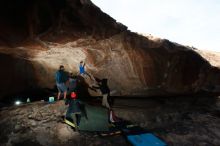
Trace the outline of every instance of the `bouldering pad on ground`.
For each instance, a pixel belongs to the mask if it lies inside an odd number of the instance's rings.
[[[108,131],[109,129],[108,114],[108,110],[105,108],[98,106],[93,106],[86,104],[82,104],[84,105],[81,105],[82,116],[80,120],[79,129],[79,130],[84,131]]]
[[[152,134],[150,133],[145,133],[147,134],[133,135],[128,135],[127,137],[128,141],[132,143],[135,146],[168,146],[165,143],[158,138]]]

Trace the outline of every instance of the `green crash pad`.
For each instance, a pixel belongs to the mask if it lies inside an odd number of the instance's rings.
[[[83,104],[81,108],[82,113],[79,126],[79,130],[84,131],[108,131],[109,129],[108,114],[108,110],[105,108],[98,106],[92,106],[87,104]]]

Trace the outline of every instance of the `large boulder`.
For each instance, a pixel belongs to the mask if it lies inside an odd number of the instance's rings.
[[[188,94],[198,92],[202,90],[209,92],[219,92],[220,75],[219,69],[211,66],[208,61],[202,57],[190,47],[183,46],[166,40],[155,38],[151,36],[142,36],[127,30],[127,27],[117,22],[108,15],[104,13],[89,0],[68,0],[64,1],[58,0],[39,0],[35,1],[17,0],[3,0],[1,3],[1,19],[0,30],[2,33],[0,35],[0,64],[5,69],[0,72],[0,91],[1,97],[24,90],[35,88],[53,88],[55,84],[54,75],[55,72],[61,64],[65,66],[67,71],[77,74],[79,62],[85,59],[88,72],[98,79],[107,78],[109,86],[113,93],[120,96],[125,95],[150,96],[180,94]],[[91,91],[90,94],[98,95]]]

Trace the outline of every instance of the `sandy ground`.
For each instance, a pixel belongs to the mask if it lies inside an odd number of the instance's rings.
[[[129,121],[146,129],[165,141],[170,146],[220,146],[220,98],[216,97],[198,97],[189,96],[185,97],[158,97],[143,99],[116,98],[113,108],[117,116]],[[56,146],[71,146],[75,145],[80,146],[99,146],[103,145],[114,146],[125,146],[130,145],[123,135],[119,135],[107,137],[103,137],[97,136],[97,133],[84,131],[76,132],[67,125],[63,123],[60,118],[66,110],[63,106],[63,100],[55,104],[49,105],[41,102],[37,102],[19,107],[12,107],[1,109],[0,114],[1,119],[0,124],[1,133],[0,134],[0,146],[21,146],[19,145],[45,146],[51,145]]]

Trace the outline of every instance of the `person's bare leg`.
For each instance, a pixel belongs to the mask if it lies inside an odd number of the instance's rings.
[[[106,106],[109,110],[110,108],[110,106],[108,102],[108,94],[106,97]]]
[[[91,81],[92,79],[91,75],[87,72],[83,73],[90,78]]]
[[[57,100],[61,99],[60,98],[61,92],[58,92]]]
[[[108,96],[109,95],[105,94],[103,96],[102,105],[108,108],[109,110],[110,108],[110,104],[109,106],[108,99],[107,100]]]
[[[93,75],[88,73],[89,72],[84,73],[89,77],[92,82],[93,87],[94,86],[97,86],[97,82]]]
[[[102,106],[105,106],[105,96],[103,94],[102,102]]]
[[[67,91],[65,91],[64,94],[64,99],[66,99],[67,93]]]

